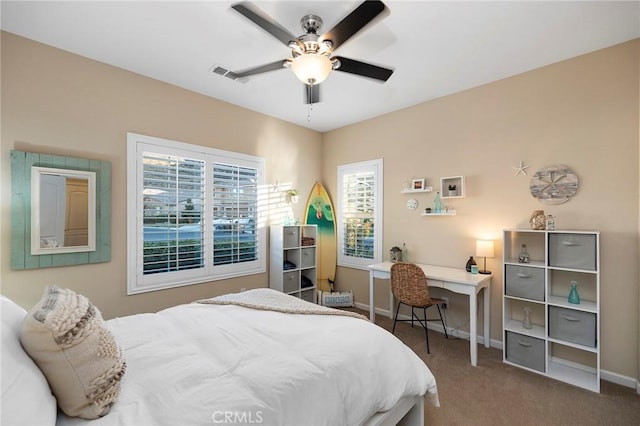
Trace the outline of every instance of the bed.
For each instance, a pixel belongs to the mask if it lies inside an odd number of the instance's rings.
[[[56,409],[56,401],[42,372],[25,352],[19,340],[24,329],[26,311],[10,300],[2,296],[2,424],[85,425],[201,425],[222,424],[321,425],[397,424],[401,419],[416,425],[424,422],[424,401],[439,406],[435,379],[424,362],[392,334],[354,314],[314,305],[269,289],[258,289],[177,306],[154,313],[140,314],[104,321],[102,326],[112,334],[126,362],[126,371],[119,375],[117,395],[104,414],[93,420],[69,416]]]

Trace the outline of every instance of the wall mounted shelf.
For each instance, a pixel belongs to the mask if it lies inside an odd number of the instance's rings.
[[[424,213],[426,212],[421,213],[421,216],[454,216],[456,215],[456,211],[454,210],[449,210],[445,212],[435,213]]]
[[[427,187],[423,189],[405,189],[400,192],[404,194],[423,193],[432,192],[433,188],[431,187]]]
[[[465,198],[465,181],[464,176],[454,176],[452,177],[442,177],[440,180],[441,194],[441,198],[445,199],[458,198]],[[449,185],[455,185],[456,189],[450,196],[449,193]]]

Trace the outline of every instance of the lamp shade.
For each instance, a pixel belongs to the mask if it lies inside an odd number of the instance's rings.
[[[476,240],[476,257],[494,257],[494,244],[493,240]]]
[[[293,71],[297,78],[305,84],[319,84],[325,80],[332,69],[332,63],[330,59],[325,56],[313,53],[308,53],[297,56],[293,60],[291,66]]]

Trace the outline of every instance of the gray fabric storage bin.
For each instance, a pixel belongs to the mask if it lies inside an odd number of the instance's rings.
[[[511,265],[506,265],[505,270],[505,294],[511,296],[524,298],[532,300],[545,301],[544,293],[545,269],[532,267]]]
[[[302,248],[301,251],[301,268],[306,268],[310,267],[315,266],[315,249],[314,247],[310,247],[308,248]]]
[[[506,359],[510,362],[542,372],[545,372],[545,341],[541,339],[531,337],[508,331],[505,336],[506,340]]]
[[[596,314],[572,309],[554,306],[549,306],[549,336],[558,339],[573,343],[591,347],[596,347]]]
[[[312,290],[305,290],[307,291],[302,291],[300,294],[301,299],[306,301],[308,302],[315,303],[314,296],[314,291]]]
[[[594,271],[596,270],[596,234],[554,233],[549,233],[549,266],[573,269],[580,269]]]
[[[299,279],[299,273],[296,269],[295,271],[287,272],[283,273],[283,293],[290,293],[299,290],[300,286]]]
[[[300,242],[299,231],[299,227],[295,226],[290,227],[286,226],[283,229],[283,248],[291,248],[298,247]]]

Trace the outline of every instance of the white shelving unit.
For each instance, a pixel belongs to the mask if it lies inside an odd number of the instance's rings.
[[[504,230],[503,267],[503,360],[507,363],[596,392],[600,392],[600,298],[599,231],[564,231]],[[577,281],[580,304],[568,303],[571,281]],[[519,263],[518,256],[524,243],[531,258],[529,263]],[[524,311],[525,307],[529,308],[532,328],[523,327]]]
[[[316,303],[317,299],[316,293],[317,289],[317,225],[287,225],[283,226],[270,226],[270,288],[295,296],[310,302]]]

